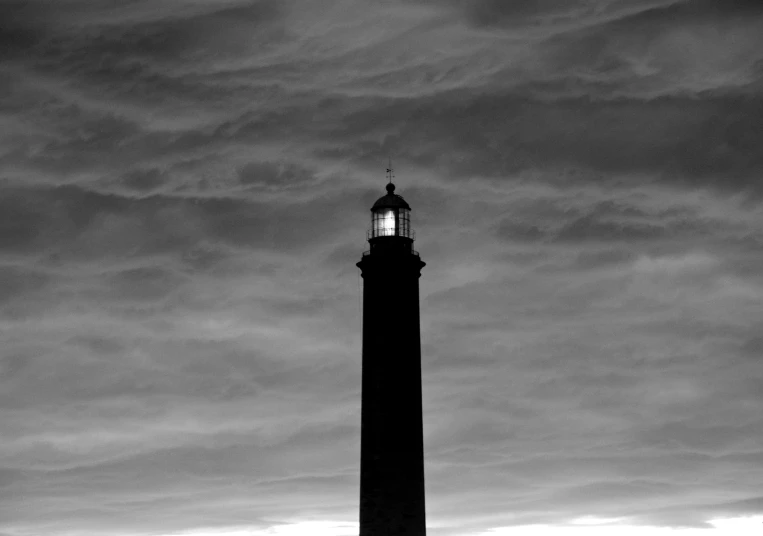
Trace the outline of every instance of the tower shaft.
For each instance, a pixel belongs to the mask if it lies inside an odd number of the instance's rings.
[[[410,241],[399,237],[381,237],[372,242],[371,250],[358,264],[364,279],[363,304],[360,517],[360,536],[425,536],[424,450],[423,445],[419,287],[420,270],[425,264],[410,247]]]

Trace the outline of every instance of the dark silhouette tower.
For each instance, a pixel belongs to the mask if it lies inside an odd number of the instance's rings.
[[[420,338],[419,285],[420,270],[426,265],[413,249],[414,233],[410,227],[410,207],[401,196],[394,193],[395,187],[391,182],[386,186],[387,194],[376,201],[372,208],[372,224],[368,234],[369,247],[358,264],[364,280],[363,305],[360,516],[360,536],[426,536]]]

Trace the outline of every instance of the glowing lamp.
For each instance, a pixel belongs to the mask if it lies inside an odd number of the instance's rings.
[[[386,187],[387,193],[388,194],[378,199],[371,209],[372,213],[372,224],[368,238],[371,239],[382,237],[402,237],[412,239],[414,238],[410,225],[410,207],[401,196],[394,193],[395,185],[390,183]]]

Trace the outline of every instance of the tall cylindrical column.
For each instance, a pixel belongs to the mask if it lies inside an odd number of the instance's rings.
[[[420,322],[419,311],[419,279],[421,270],[425,264],[413,250],[411,238],[397,236],[382,236],[371,240],[371,249],[357,265],[361,269],[364,282],[363,301],[360,520],[360,536],[424,536],[426,532],[425,521],[424,464],[422,413]]]

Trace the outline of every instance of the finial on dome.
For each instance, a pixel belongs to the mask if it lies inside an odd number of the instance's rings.
[[[391,182],[389,182],[386,186],[386,190],[388,193],[389,194],[393,194],[395,189],[395,185]]]

